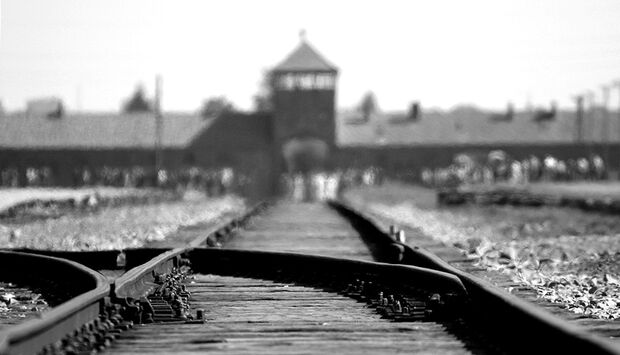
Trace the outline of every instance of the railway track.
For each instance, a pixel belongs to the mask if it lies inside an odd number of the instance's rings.
[[[68,323],[34,320],[0,333],[0,354],[43,353],[53,354],[84,353],[99,350],[109,353],[201,353],[207,351],[218,353],[314,353],[328,351],[343,353],[389,353],[400,352],[453,354],[547,352],[620,353],[614,345],[560,322],[448,265],[426,251],[412,248],[395,240],[375,223],[345,205],[290,204],[280,203],[267,208],[260,204],[249,214],[215,226],[187,229],[183,237],[185,247],[101,252],[46,252],[79,262],[92,269],[104,272],[109,277],[97,280],[109,288],[88,299],[90,305],[96,304],[97,312],[86,313],[76,305],[84,303],[84,293],[52,310],[76,321]],[[55,337],[38,338],[43,327]]]
[[[207,322],[201,326],[182,324],[166,324],[156,327],[142,327],[129,336],[121,339],[112,349],[115,354],[151,353],[163,347],[170,348],[170,339],[175,342],[174,347],[176,351],[244,352],[256,354],[291,353],[291,344],[295,344],[295,352],[316,352],[320,350],[355,354],[365,351],[379,352],[388,349],[402,351],[421,350],[422,342],[428,344],[434,342],[435,349],[459,353],[467,352],[458,340],[443,340],[441,344],[436,340],[443,330],[439,324],[421,326],[414,323],[383,322],[375,311],[346,296],[333,292],[327,292],[314,288],[258,279],[201,274],[196,276],[190,289],[194,306],[209,310],[206,316]],[[165,333],[172,336],[161,339],[160,334]]]
[[[486,205],[497,205],[530,206],[536,207],[543,206],[555,206],[580,209],[586,211],[613,214],[620,214],[620,200],[609,197],[589,197],[583,196],[550,194],[531,192],[523,189],[499,187],[498,188],[476,189],[442,189],[437,192],[437,200],[439,204],[450,205],[459,205],[468,203]]]
[[[455,274],[463,273],[465,279],[471,279],[481,284],[493,288],[489,283],[505,289],[512,289],[510,299],[520,303],[524,300],[540,309],[544,309],[548,313],[557,317],[556,322],[575,325],[589,333],[615,343],[615,347],[620,346],[620,326],[616,320],[597,319],[567,311],[561,304],[551,302],[538,297],[536,290],[525,286],[515,281],[509,276],[503,273],[491,271],[475,265],[476,259],[464,258],[462,252],[456,248],[447,246],[425,235],[418,229],[404,226],[403,230],[407,235],[412,236],[412,244],[418,246],[420,253],[427,256],[422,260],[410,261],[433,269],[447,271],[454,270]],[[364,215],[379,227],[387,230],[390,225],[398,224],[399,221],[391,220],[387,217],[375,215],[369,211]],[[358,206],[358,210],[363,210],[362,206]],[[466,285],[469,281],[463,281]],[[536,307],[532,312],[536,313]],[[428,251],[433,253],[429,255]],[[546,317],[543,313],[542,317]]]
[[[105,277],[84,266],[69,260],[33,254],[14,252],[0,251],[0,276],[3,281],[35,287],[43,290],[58,301],[59,305],[44,314],[38,319],[33,319],[10,327],[0,332],[0,353],[15,354],[32,354],[39,353],[44,345],[56,342],[70,330],[78,329],[84,324],[91,324],[99,320],[101,308],[105,299],[110,293],[110,286]]]

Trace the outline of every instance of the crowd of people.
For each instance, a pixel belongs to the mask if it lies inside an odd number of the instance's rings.
[[[158,187],[170,189],[187,188],[205,191],[209,195],[219,195],[224,194],[239,186],[248,182],[246,177],[240,174],[235,174],[234,170],[230,168],[207,169],[195,167],[175,170],[155,170],[137,166],[131,167],[111,167],[106,166],[98,168],[75,168],[72,172],[70,186],[75,187],[102,186],[127,187]],[[58,185],[54,178],[51,167],[27,167],[24,172],[22,177],[19,176],[19,170],[15,168],[0,168],[0,187],[46,187]]]
[[[607,164],[600,155],[593,154],[587,157],[563,160],[550,155],[539,157],[533,155],[523,159],[512,159],[502,151],[493,151],[482,158],[464,153],[457,155],[449,166],[437,168],[422,168],[419,179],[424,185],[433,187],[444,186],[457,186],[461,184],[490,184],[498,182],[517,184],[540,181],[602,180],[608,178]],[[251,189],[252,179],[230,168],[209,169],[197,167],[192,167],[175,170],[156,170],[137,166],[133,167],[103,167],[95,168],[74,168],[71,177],[71,187],[98,186],[135,187],[157,187],[169,189],[188,189],[201,190],[210,196],[214,196]],[[382,184],[386,174],[383,170],[377,167],[362,168],[300,174],[283,174],[281,180],[282,189],[293,199],[300,201],[334,199],[343,189],[353,186]],[[50,167],[30,167],[20,172],[15,168],[0,168],[0,187],[41,187],[58,185]]]
[[[608,178],[607,166],[601,156],[593,154],[588,157],[582,157],[575,159],[561,160],[549,154],[542,157],[533,156],[523,159],[512,159],[502,151],[493,151],[483,160],[474,158],[465,154],[460,154],[456,156],[453,163],[446,167],[433,169],[429,168],[421,169],[421,181],[428,186],[453,186],[461,184],[468,184],[504,182],[515,184],[524,184],[529,182],[546,181],[604,180]]]
[[[343,189],[354,186],[360,186],[381,185],[384,179],[384,175],[380,169],[376,167],[370,167],[362,169],[354,169],[338,170],[331,172],[316,172],[304,174],[299,173],[295,174],[284,174],[282,177],[282,184],[288,197],[295,201],[321,201],[336,198]]]
[[[209,169],[197,167],[192,167],[175,170],[160,170],[156,172],[154,168],[147,168],[138,166],[130,167],[115,167],[106,166],[95,168],[81,167],[73,169],[70,178],[70,184],[64,183],[65,186],[78,187],[104,186],[137,188],[146,187],[156,187],[174,190],[189,189],[203,191],[209,196],[217,196],[232,192],[243,194],[254,187],[254,182],[252,178],[230,168]],[[281,178],[282,190],[292,198],[299,201],[316,200],[323,200],[336,197],[343,188],[352,186],[381,184],[384,175],[381,170],[375,167],[340,170],[329,172],[316,172],[304,174],[284,174]],[[0,187],[46,187],[59,186],[58,181],[50,167],[29,167],[21,171],[13,167],[0,167]]]

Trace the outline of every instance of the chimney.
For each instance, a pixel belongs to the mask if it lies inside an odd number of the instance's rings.
[[[409,112],[408,113],[408,120],[413,121],[417,121],[420,115],[420,103],[417,101],[415,101],[411,103]]]
[[[28,100],[27,105],[26,112],[29,117],[42,117],[52,119],[58,119],[62,118],[65,112],[63,103],[59,98],[55,98],[43,98]]]

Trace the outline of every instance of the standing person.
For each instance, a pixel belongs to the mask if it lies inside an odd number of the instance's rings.
[[[589,173],[590,169],[588,160],[584,157],[578,159],[577,164],[578,172],[581,179],[589,180]]]
[[[566,163],[562,160],[558,160],[557,165],[557,174],[556,178],[561,181],[566,181],[567,179],[567,167]]]
[[[521,184],[523,179],[522,178],[522,168],[520,162],[517,160],[515,160],[511,163],[510,168],[510,183],[513,184]]]
[[[524,184],[528,184],[531,176],[530,166],[530,162],[528,159],[524,159],[521,161],[522,173],[522,183]]]
[[[568,159],[567,164],[567,179],[571,181],[575,180],[577,177],[577,172],[578,174],[577,168],[577,164],[575,160],[575,159],[570,158],[572,159]]]
[[[598,155],[593,155],[592,157],[592,161],[591,165],[593,173],[594,178],[597,180],[602,180],[606,178],[606,169],[604,160]]]
[[[539,158],[533,155],[530,158],[530,167],[531,175],[530,180],[533,181],[538,181],[541,177],[541,163]]]

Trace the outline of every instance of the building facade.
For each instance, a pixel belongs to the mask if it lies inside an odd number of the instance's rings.
[[[205,118],[197,114],[180,114],[164,113],[162,119],[162,136],[158,144],[156,123],[153,113],[125,114],[74,114],[70,112],[43,116],[30,112],[0,115],[0,175],[8,171],[17,176],[17,185],[27,185],[29,168],[45,169],[54,185],[73,186],[83,172],[104,167],[154,169],[156,144],[160,147],[162,168],[172,171],[198,167],[209,169],[229,168],[246,177],[251,189],[268,193],[274,192],[282,173],[353,168],[378,167],[393,175],[417,177],[422,168],[449,165],[456,154],[466,151],[487,152],[501,148],[517,159],[533,155],[554,154],[557,158],[566,159],[597,153],[607,157],[613,169],[620,153],[620,120],[610,120],[616,113],[599,114],[593,111],[586,128],[577,138],[574,133],[580,121],[575,112],[558,112],[552,121],[533,121],[533,112],[516,112],[508,119],[495,120],[496,114],[474,109],[462,109],[445,112],[422,110],[415,121],[402,114],[377,113],[367,122],[356,119],[357,111],[337,112],[336,107],[338,70],[303,38],[295,50],[271,71],[271,85],[272,113],[226,113],[214,118]]]

